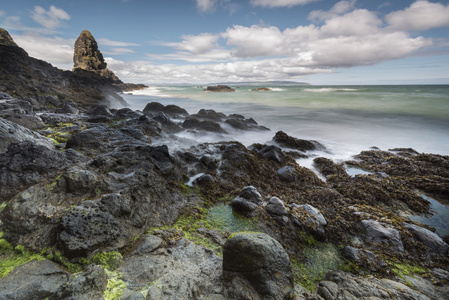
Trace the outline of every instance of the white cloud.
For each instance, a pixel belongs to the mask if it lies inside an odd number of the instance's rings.
[[[329,11],[317,10],[310,12],[309,15],[308,19],[311,20],[316,20],[316,21],[329,19],[338,15],[343,15],[341,14],[347,13],[354,9],[356,0],[342,0],[344,1],[337,2]]]
[[[0,17],[2,17],[6,15],[6,12],[1,10],[0,11]]]
[[[321,1],[319,0],[251,0],[251,4],[255,6],[270,7],[290,7],[298,5],[304,5],[312,2]]]
[[[403,30],[407,31],[412,30],[416,30],[420,31],[449,26],[449,5],[445,6],[440,3],[434,3],[426,1],[416,1],[409,7],[404,10],[393,12],[386,16],[386,21],[390,24],[390,28],[397,30]]]
[[[203,13],[210,12],[214,10],[218,1],[219,0],[196,0],[198,10]]]
[[[227,45],[236,46],[235,50],[233,53],[234,56],[242,58],[262,56],[273,56],[282,54],[282,49],[283,38],[282,34],[278,28],[273,26],[267,27],[263,27],[256,25],[249,27],[235,25],[231,28],[228,28],[226,32],[221,35],[227,39]]]
[[[182,37],[183,41],[174,45],[175,49],[187,51],[193,54],[204,54],[212,49],[218,45],[216,43],[219,37],[218,35],[205,33],[198,35],[183,35]]]
[[[139,44],[126,42],[116,41],[110,40],[106,38],[99,38],[101,39],[97,39],[97,42],[102,45],[106,46],[119,47],[125,47],[136,46],[140,46]]]
[[[35,6],[33,12],[31,16],[33,20],[40,24],[42,26],[48,29],[55,29],[61,26],[61,22],[64,20],[70,20],[70,15],[62,9],[56,7],[51,5],[48,11],[43,8],[39,6]]]
[[[114,55],[121,55],[125,54],[134,53],[135,51],[131,49],[127,48],[115,47],[116,48],[112,48],[105,51],[102,51],[103,54]]]
[[[58,37],[46,37],[33,33],[28,33],[20,35],[12,34],[12,36],[17,45],[26,50],[30,56],[49,62],[60,68],[70,70],[73,66],[73,62],[74,44],[75,40],[71,39],[65,39]]]

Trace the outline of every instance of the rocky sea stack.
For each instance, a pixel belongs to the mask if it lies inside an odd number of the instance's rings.
[[[118,84],[122,83],[121,81],[111,70],[107,69],[107,64],[104,59],[102,53],[99,51],[98,46],[96,41],[92,35],[88,30],[83,30],[80,35],[75,42],[74,55],[73,59],[74,63],[73,71],[75,72],[79,69],[97,73],[101,76],[109,79]]]
[[[139,85],[125,85],[109,71],[91,34],[84,30],[77,44],[74,71],[61,71],[45,62],[32,58],[14,42],[5,30],[0,31],[0,299],[125,299],[248,299],[273,300],[296,299],[449,299],[449,237],[440,235],[430,226],[413,221],[409,216],[431,213],[431,201],[449,202],[449,157],[435,154],[423,154],[407,148],[364,151],[349,161],[337,162],[315,154],[329,151],[325,144],[291,136],[282,131],[272,132],[273,139],[247,146],[231,140],[230,132],[253,133],[271,131],[251,118],[237,114],[228,115],[206,108],[192,114],[179,106],[150,102],[141,112],[129,109],[117,93]],[[198,143],[193,139],[206,135],[214,135],[228,142]],[[313,159],[314,170],[298,165],[296,158]],[[364,171],[354,175],[348,169]]]

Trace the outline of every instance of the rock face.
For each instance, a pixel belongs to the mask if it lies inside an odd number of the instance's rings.
[[[73,60],[74,62],[74,70],[79,69],[94,72],[117,83],[122,83],[118,78],[111,70],[107,69],[107,65],[105,61],[101,52],[99,51],[98,46],[96,41],[92,35],[88,30],[83,30],[80,35],[75,42],[75,47]]]
[[[223,276],[227,286],[225,293],[228,299],[289,299],[292,294],[294,284],[289,257],[281,245],[267,234],[255,233],[239,233],[228,239],[223,248]]]
[[[104,69],[98,72],[103,74],[103,76],[77,68],[74,72],[64,71],[54,67],[48,63],[31,57],[21,48],[16,45],[9,35],[4,29],[0,28],[1,41],[0,42],[0,73],[0,92],[5,92],[16,98],[27,99],[35,110],[47,110],[53,108],[58,108],[64,106],[64,99],[72,99],[79,107],[90,106],[104,102],[109,106],[126,106],[126,102],[116,94],[122,90],[113,84],[117,83],[117,78],[108,69]]]

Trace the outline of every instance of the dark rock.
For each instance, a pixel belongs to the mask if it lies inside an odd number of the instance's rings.
[[[88,170],[84,170],[79,168],[80,167],[75,167],[70,170],[63,175],[63,177],[66,181],[67,185],[67,192],[77,195],[82,195],[87,193],[91,191],[96,183],[98,179],[96,174]]]
[[[58,290],[69,278],[69,273],[57,264],[47,260],[40,261],[35,260],[15,268],[5,277],[0,280],[0,299],[11,300],[41,300],[50,296]]]
[[[297,171],[295,167],[288,165],[277,170],[277,174],[278,174],[280,180],[288,183],[293,182],[300,177],[300,175],[298,171]]]
[[[317,292],[318,296],[319,295],[326,300],[332,300],[337,299],[338,294],[339,290],[338,284],[334,282],[330,281],[321,281],[319,284]]]
[[[284,161],[285,157],[285,155],[279,147],[272,145],[268,146],[267,146],[258,151],[258,152],[261,156],[265,158],[270,159],[278,163],[282,163]]]
[[[361,265],[373,271],[377,271],[381,268],[386,266],[385,262],[376,257],[374,253],[370,251],[358,249],[350,246],[345,246],[341,251],[342,256],[350,260],[358,265]]]
[[[239,196],[232,200],[231,205],[232,209],[243,214],[247,216],[255,216],[257,213],[257,208],[262,205],[262,197],[255,187],[251,186],[246,186],[248,187],[243,188]]]
[[[55,144],[48,139],[26,128],[21,126],[16,123],[6,120],[0,117],[0,153],[6,152],[9,145],[16,142],[25,141],[29,141],[38,145],[46,146],[48,148],[53,148]]]
[[[241,293],[247,291],[243,290],[237,290],[234,284],[236,276],[248,283],[253,290],[257,293],[256,296],[262,299],[286,299],[291,297],[293,289],[294,283],[289,257],[281,245],[267,234],[259,233],[237,233],[229,238],[225,244],[223,250],[223,278],[225,282],[225,296],[230,299],[240,299]]]
[[[58,300],[62,299],[69,300],[82,300],[103,299],[104,295],[107,285],[107,274],[102,266],[94,265],[89,265],[86,270],[79,274],[73,275],[71,277],[65,284],[61,285],[57,291],[47,299],[51,300]]]
[[[158,102],[150,102],[152,103],[148,103],[143,110],[144,113],[156,113],[161,112],[164,110],[165,106]]]
[[[88,30],[83,30],[80,35],[75,42],[74,57],[73,56],[74,65],[74,69],[81,69],[86,71],[93,72],[103,77],[110,79],[115,82],[122,83],[118,78],[111,70],[107,69],[107,64],[104,59],[102,53],[99,51],[98,46],[96,41],[92,35]]]
[[[66,144],[66,148],[69,149],[71,148],[77,150],[100,149],[105,146],[103,141],[109,137],[110,133],[107,128],[100,126],[92,128],[83,131],[70,137]]]
[[[213,92],[235,92],[235,90],[228,86],[224,85],[219,85],[215,86],[207,86],[207,88],[202,91]]]
[[[325,240],[326,238],[325,226],[328,224],[324,217],[318,209],[308,204],[304,205],[292,205],[293,211],[292,216],[293,214],[293,220],[296,225],[305,228],[303,229],[312,234],[320,240]]]
[[[183,116],[188,116],[189,114],[186,110],[176,105],[168,105],[164,107],[162,111],[166,114],[170,116],[176,117]]]
[[[16,43],[14,42],[12,38],[6,30],[2,28],[0,28],[0,45],[8,46],[13,47],[18,47]]]
[[[371,243],[376,247],[387,247],[390,251],[399,252],[404,252],[404,248],[401,237],[398,230],[391,227],[385,224],[380,223],[375,220],[362,220],[358,225],[364,235],[364,241]]]
[[[449,245],[442,240],[437,234],[429,230],[419,226],[412,224],[408,223],[404,223],[404,227],[413,234],[414,234],[419,241],[432,252],[442,256],[446,255],[449,249]]]
[[[259,87],[261,88],[251,89],[251,91],[272,91],[272,89],[264,87]]]
[[[282,131],[278,131],[273,139],[275,142],[284,147],[290,148],[292,149],[296,149],[304,152],[310,150],[325,150],[325,147],[323,145],[316,141],[310,141],[296,138],[288,136],[287,134]]]
[[[255,187],[251,186],[246,186],[248,187],[244,187],[239,195],[241,197],[249,201],[258,205],[262,205],[262,202],[263,200],[261,195]]]
[[[201,109],[197,114],[191,115],[194,117],[201,119],[205,119],[214,121],[218,122],[223,121],[226,117],[226,115],[222,113],[220,113],[210,109],[209,110],[203,109]]]
[[[194,185],[203,186],[211,184],[216,182],[217,180],[212,175],[208,174],[204,174],[194,180],[193,183]]]
[[[343,165],[334,163],[333,161],[327,158],[322,157],[318,157],[313,160],[314,164],[320,172],[322,174],[326,177],[333,175],[340,176],[348,178],[349,175],[347,174],[345,169]]]
[[[183,122],[182,126],[187,129],[193,129],[210,132],[219,133],[226,133],[226,131],[217,123],[213,121],[209,120],[202,121],[194,117],[189,117]]]
[[[82,156],[73,151],[63,152],[52,150],[44,146],[37,145],[29,141],[25,141],[12,144],[10,144],[6,153],[0,154],[0,200],[8,200],[19,191],[41,181],[42,179],[55,177],[74,163],[84,160]]]
[[[62,217],[60,225],[60,232],[58,236],[59,241],[64,250],[65,254],[69,257],[76,257],[85,256],[97,249],[106,249],[112,245],[115,250],[119,243],[115,240],[121,235],[122,230],[117,220],[110,214],[101,210],[97,203],[90,201],[85,201],[80,205],[72,208]]]
[[[269,201],[265,208],[268,214],[269,214],[273,216],[284,216],[288,215],[288,211],[283,201],[276,197],[272,197]]]

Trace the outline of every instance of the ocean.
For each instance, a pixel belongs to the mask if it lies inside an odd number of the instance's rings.
[[[374,146],[384,150],[401,147],[412,148],[420,152],[449,155],[449,85],[408,85],[406,86],[267,86],[273,91],[250,91],[258,86],[234,86],[237,92],[225,93],[202,92],[202,88],[194,86],[155,86],[139,91],[134,91],[132,95],[124,95],[125,100],[129,103],[132,109],[142,110],[148,102],[156,101],[165,105],[174,104],[184,108],[191,114],[196,113],[201,109],[211,109],[227,114],[237,113],[256,120],[259,124],[270,128],[272,132],[258,132],[244,133],[234,132],[227,137],[219,136],[220,140],[226,139],[239,141],[246,145],[269,142],[277,131],[281,130],[296,138],[317,140],[326,146],[330,151],[320,154],[339,160],[344,160]],[[194,137],[200,142],[211,142],[218,138],[212,135],[207,135],[200,138]]]
[[[211,109],[228,115],[237,113],[256,120],[258,124],[268,127],[272,131],[240,132],[231,130],[229,135],[206,134],[196,135],[180,134],[173,140],[152,141],[155,143],[168,144],[170,151],[189,147],[198,143],[236,140],[248,146],[254,143],[270,143],[277,131],[281,130],[296,138],[316,140],[326,146],[327,151],[319,151],[312,153],[308,159],[298,159],[297,163],[311,169],[324,179],[314,167],[313,159],[318,156],[330,158],[337,162],[348,160],[362,151],[375,147],[385,150],[396,148],[412,148],[419,152],[449,155],[449,85],[365,86],[268,86],[273,91],[250,91],[258,86],[243,86],[236,87],[236,92],[224,93],[202,92],[203,88],[192,86],[155,86],[123,96],[133,110],[143,110],[146,104],[153,101],[159,102],[165,105],[174,104],[186,109],[191,115],[202,109]],[[431,202],[431,210],[436,213],[431,216],[413,216],[414,220],[434,226],[440,235],[449,234],[449,207],[423,195],[423,197]]]

